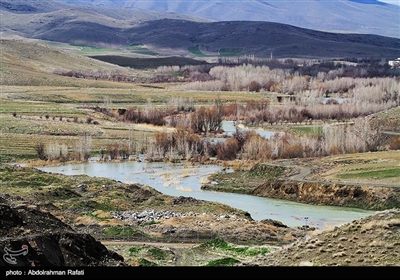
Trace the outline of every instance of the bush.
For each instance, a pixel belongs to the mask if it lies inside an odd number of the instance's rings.
[[[36,143],[35,149],[39,158],[39,159],[43,160],[47,160],[47,157],[45,153],[45,145],[42,143],[38,143],[37,145]]]
[[[236,139],[227,139],[224,143],[219,143],[218,142],[216,151],[217,155],[217,159],[222,160],[231,160],[236,159],[236,155],[238,151],[239,145],[238,140]]]
[[[302,158],[303,156],[303,149],[301,145],[299,144],[294,144],[296,145],[292,145],[286,148],[282,156],[284,158]]]
[[[155,259],[160,260],[164,260],[166,256],[164,251],[161,251],[163,250],[156,248],[152,248],[154,249],[149,249],[149,253],[151,253],[151,254]]]
[[[233,258],[227,257],[228,258],[224,258],[211,261],[210,262],[205,265],[207,266],[232,266],[241,262]]]
[[[391,142],[390,141],[389,149],[392,150],[400,150],[400,136],[396,136],[398,137],[393,138]]]
[[[258,92],[260,91],[262,87],[260,83],[256,81],[251,81],[249,85],[248,86],[250,92]]]

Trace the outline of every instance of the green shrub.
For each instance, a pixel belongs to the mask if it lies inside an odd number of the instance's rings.
[[[137,247],[130,247],[128,250],[130,254],[130,255],[139,253],[142,249],[143,248]]]
[[[143,258],[141,258],[137,261],[139,261],[139,266],[157,266],[157,264],[153,262],[147,260]]]
[[[149,252],[155,259],[160,260],[164,260],[165,258],[165,252],[164,252],[161,250],[157,248],[152,248],[154,249],[150,249]]]
[[[211,240],[203,243],[199,246],[204,247],[210,247],[214,248],[225,249],[229,247],[228,243],[222,239],[220,238],[215,238]]]
[[[235,264],[239,263],[241,262],[233,258],[227,257],[228,258],[224,258],[211,261],[204,266],[231,266]]]

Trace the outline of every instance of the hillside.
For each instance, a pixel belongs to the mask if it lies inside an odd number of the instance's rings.
[[[24,0],[0,0],[0,10],[2,14],[1,24],[2,34],[2,38],[14,38],[27,37],[32,38],[56,27],[62,26],[74,23],[80,23],[82,27],[86,29],[85,24],[90,23],[112,28],[128,28],[134,26],[139,22],[153,20],[168,18],[175,19],[184,19],[193,21],[200,20],[195,17],[188,16],[172,13],[161,13],[122,9],[113,9],[97,7],[88,7],[71,5],[58,2],[51,0],[33,0],[28,2]],[[112,37],[113,43],[119,37],[116,35]],[[105,32],[106,29],[97,31]],[[111,34],[102,34],[104,36]]]
[[[399,266],[399,261],[398,254],[400,248],[400,244],[398,241],[400,237],[400,214],[399,210],[386,210],[369,217],[367,217],[322,233],[292,244],[283,249],[267,255],[249,263],[249,265],[264,266]]]
[[[189,16],[194,16],[215,21],[241,21],[245,20],[274,22],[288,24],[300,27],[334,32],[374,34],[399,38],[399,7],[378,1],[372,0],[357,0],[323,1],[319,0],[303,1],[268,1],[263,0],[243,1],[189,1],[181,0],[177,1],[159,0],[144,1],[118,0],[95,1],[87,0],[58,0],[61,2],[111,8],[121,8],[164,13],[171,12]]]
[[[59,8],[54,1],[50,1],[46,9],[35,1],[30,2],[30,6],[18,5],[19,1],[13,1],[3,0],[1,10],[3,18],[2,24],[3,38],[25,38],[66,43],[73,45],[103,47],[112,48],[128,55],[134,53],[133,49],[141,49],[143,54],[150,56],[168,56],[175,55],[191,57],[205,57],[254,55],[263,58],[268,58],[272,55],[276,58],[350,58],[382,58],[388,60],[398,57],[400,46],[400,38],[363,34],[346,34],[324,32],[268,21],[237,21],[203,22],[177,14],[148,14],[133,10],[111,10],[103,8],[97,8],[77,6],[67,6],[61,3]]]
[[[400,47],[400,39],[372,35],[327,33],[283,24],[268,22],[250,22],[244,21],[203,23],[164,19],[166,20],[151,21],[130,29],[126,33],[129,41],[138,44],[144,44],[163,49],[176,49],[187,50],[197,47],[205,54],[217,56],[228,52],[238,55],[249,55],[253,54],[259,57],[270,57],[271,53],[276,57],[305,57],[309,58],[361,57],[373,56],[378,57],[392,57],[397,55]]]
[[[128,70],[127,68],[121,67],[83,56],[78,55],[48,45],[35,43],[22,40],[0,40],[0,58],[2,62],[0,81],[1,85],[57,86],[66,86],[71,87],[91,84],[95,87],[102,82],[95,83],[92,81],[88,81],[55,75],[53,71],[69,71],[73,70],[78,71],[103,71],[106,73],[110,73],[114,71],[128,75],[134,75],[134,72]]]

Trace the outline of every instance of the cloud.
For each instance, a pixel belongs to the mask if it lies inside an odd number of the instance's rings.
[[[382,2],[386,3],[400,6],[400,0],[385,0],[387,1],[383,0],[380,0],[380,2]]]

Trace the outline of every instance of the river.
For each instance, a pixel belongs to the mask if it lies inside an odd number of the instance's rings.
[[[208,176],[214,172],[220,172],[223,167],[216,165],[199,165],[193,166],[187,163],[180,163],[176,164],[157,162],[150,163],[146,162],[127,161],[123,162],[103,162],[91,161],[87,163],[77,164],[67,164],[62,166],[48,167],[41,167],[40,170],[70,175],[75,175],[84,174],[94,177],[105,177],[127,183],[137,183],[150,186],[159,191],[165,194],[175,196],[189,196],[198,199],[222,203],[248,212],[254,220],[271,219],[277,220],[291,227],[306,225],[322,229],[328,229],[334,226],[338,226],[364,217],[376,213],[373,211],[369,211],[358,209],[337,207],[309,205],[283,200],[265,198],[247,195],[217,192],[201,190],[201,185],[206,181]],[[229,168],[226,172],[233,172]]]

